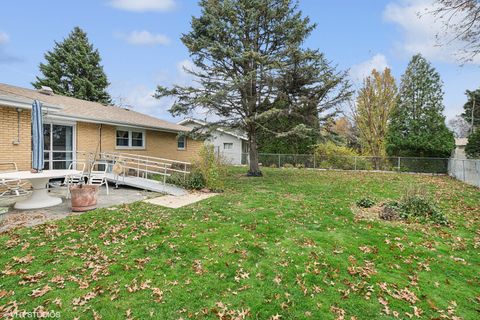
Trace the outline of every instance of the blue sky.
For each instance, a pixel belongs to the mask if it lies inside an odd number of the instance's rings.
[[[90,40],[101,54],[105,71],[111,83],[109,90],[113,97],[136,110],[171,120],[168,110],[171,100],[159,101],[151,97],[157,84],[188,83],[190,79],[181,68],[190,65],[188,53],[179,38],[182,33],[188,32],[192,15],[198,15],[200,10],[195,0],[87,0],[79,1],[51,0],[45,1],[25,0],[3,2],[0,14],[0,82],[31,88],[31,83],[39,73],[38,66],[45,52],[53,47],[55,41],[60,41],[77,25],[87,32]],[[412,54],[419,52],[428,58],[440,73],[444,83],[446,114],[449,119],[461,112],[466,90],[480,87],[480,60],[461,67],[455,54],[462,44],[452,43],[447,46],[438,46],[435,42],[435,35],[442,25],[428,14],[418,18],[417,13],[431,7],[431,0],[300,0],[300,9],[319,25],[305,44],[309,47],[320,49],[335,64],[341,69],[350,69],[350,74],[357,87],[362,78],[374,68],[390,67],[398,82]]]

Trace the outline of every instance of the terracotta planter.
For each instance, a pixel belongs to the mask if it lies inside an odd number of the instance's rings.
[[[77,212],[92,210],[96,208],[97,203],[98,185],[85,185],[79,184],[81,185],[76,185],[70,186],[71,201],[72,211]]]

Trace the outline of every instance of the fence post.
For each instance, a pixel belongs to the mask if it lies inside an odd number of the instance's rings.
[[[397,169],[399,173],[401,169],[401,157],[398,157],[397,164]]]
[[[282,167],[281,166],[281,154],[278,154],[278,168]]]
[[[313,157],[313,166],[315,170],[316,167],[316,156],[314,152]]]
[[[464,183],[465,181],[465,160],[462,160],[462,164],[463,178]]]

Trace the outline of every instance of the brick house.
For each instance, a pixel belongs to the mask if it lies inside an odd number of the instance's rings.
[[[45,169],[60,169],[68,167],[69,163],[76,158],[77,152],[95,152],[98,147],[98,152],[117,152],[164,158],[181,161],[190,161],[196,157],[204,141],[195,141],[181,134],[190,131],[190,128],[166,121],[131,110],[54,94],[48,90],[33,90],[0,83],[0,162],[16,162],[20,170],[28,170],[31,166],[31,105],[34,99],[43,103],[44,122],[45,158]]]

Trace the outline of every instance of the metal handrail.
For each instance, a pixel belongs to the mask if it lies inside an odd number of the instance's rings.
[[[83,152],[79,151],[78,154],[83,154],[86,159],[88,156],[88,161],[92,162],[100,160],[101,161],[108,161],[119,162],[122,166],[123,170],[122,175],[124,179],[130,169],[136,171],[136,176],[139,177],[148,178],[148,174],[155,174],[163,176],[163,182],[166,183],[166,177],[170,176],[174,172],[183,173],[185,178],[190,172],[186,168],[192,164],[190,162],[178,161],[172,159],[160,158],[148,156],[131,154],[127,153],[103,152],[98,154],[98,159],[92,159],[93,154],[88,152]],[[183,170],[174,168],[173,167],[176,164],[183,166]],[[107,163],[106,163],[106,165],[112,165]]]

